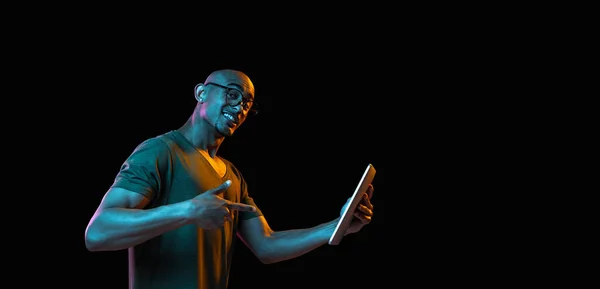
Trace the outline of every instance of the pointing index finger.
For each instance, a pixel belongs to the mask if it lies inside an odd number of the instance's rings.
[[[212,193],[217,195],[224,192],[230,185],[231,184],[231,180],[228,180],[226,181],[217,187],[213,189],[212,188]]]
[[[257,209],[253,206],[241,203],[231,202],[229,202],[225,204],[226,207],[233,210],[244,211],[251,212],[255,212],[256,210]]]

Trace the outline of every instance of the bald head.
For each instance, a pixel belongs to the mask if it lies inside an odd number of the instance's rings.
[[[215,83],[227,86],[238,86],[243,93],[249,95],[253,98],[255,93],[254,86],[252,82],[248,76],[244,73],[240,71],[231,69],[221,69],[213,72],[207,77],[204,83]]]

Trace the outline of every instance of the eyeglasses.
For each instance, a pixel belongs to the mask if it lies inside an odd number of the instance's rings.
[[[243,98],[243,94],[240,90],[233,88],[214,83],[209,82],[204,84],[205,86],[212,85],[219,87],[225,90],[226,99],[228,104],[232,106],[236,106],[241,103],[244,111],[252,113],[254,115],[258,114],[258,104],[252,100],[248,98]]]

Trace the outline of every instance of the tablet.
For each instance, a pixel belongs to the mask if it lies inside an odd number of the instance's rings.
[[[357,185],[356,189],[351,197],[349,205],[345,208],[341,215],[341,217],[335,228],[333,233],[328,242],[331,245],[338,245],[343,237],[346,231],[350,225],[353,218],[353,213],[359,204],[361,199],[366,192],[369,186],[372,182],[374,178],[376,171],[372,164],[368,164],[368,165]]]

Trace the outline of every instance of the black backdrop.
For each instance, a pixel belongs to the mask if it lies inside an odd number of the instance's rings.
[[[79,184],[68,194],[77,195],[71,218],[77,224],[69,231],[73,245],[70,249],[78,260],[77,267],[83,268],[78,275],[79,280],[88,280],[105,288],[127,288],[127,251],[90,253],[84,247],[83,234],[88,221],[124,160],[140,141],[183,125],[195,105],[193,87],[215,69],[230,68],[244,70],[252,79],[256,87],[256,100],[262,109],[258,115],[250,119],[230,138],[223,143],[219,153],[235,163],[245,175],[252,194],[272,227],[277,230],[309,227],[335,218],[346,200],[352,193],[367,164],[372,163],[377,170],[374,195],[375,215],[372,223],[357,234],[346,237],[339,246],[323,246],[299,258],[269,265],[261,264],[240,242],[237,247],[230,279],[231,288],[284,288],[288,286],[331,285],[356,288],[382,278],[389,265],[385,261],[391,252],[385,249],[385,197],[396,192],[386,184],[386,167],[390,156],[386,154],[386,139],[381,136],[389,127],[385,120],[396,113],[392,103],[381,102],[389,86],[384,79],[376,79],[350,66],[341,66],[337,63],[307,64],[257,59],[222,61],[193,58],[159,63],[133,57],[128,62],[99,59],[83,66],[73,65],[83,74],[72,76],[70,91],[81,96],[74,99],[73,108],[65,121],[71,129],[63,132],[72,139],[60,160],[72,159],[78,164],[69,171],[68,178]],[[90,65],[100,69],[107,69],[107,73],[89,73]]]
[[[451,62],[456,59],[422,50],[409,57],[390,51],[353,51],[357,57],[340,54],[337,48],[309,47],[319,57],[291,54],[217,53],[199,50],[181,52],[129,45],[119,46],[112,42],[96,52],[79,43],[60,52],[42,50],[26,59],[31,66],[20,65],[15,71],[26,71],[24,81],[13,83],[22,93],[11,99],[23,101],[26,112],[12,116],[7,124],[15,129],[10,142],[20,153],[6,155],[16,159],[9,184],[19,183],[26,191],[5,195],[36,218],[22,223],[11,222],[16,238],[4,238],[24,248],[14,263],[45,277],[26,281],[80,287],[127,288],[127,252],[87,252],[83,240],[85,227],[123,161],[141,141],[183,125],[195,106],[193,87],[215,69],[230,68],[243,70],[253,79],[261,111],[223,143],[220,153],[241,168],[254,196],[274,230],[310,227],[335,218],[369,162],[376,167],[373,222],[360,233],[346,237],[339,246],[324,246],[299,258],[269,265],[260,264],[240,242],[237,249],[231,276],[231,288],[274,288],[321,285],[360,288],[383,282],[431,284],[469,284],[484,279],[500,282],[515,273],[513,268],[499,267],[503,259],[513,258],[509,250],[519,243],[519,235],[502,234],[508,228],[490,208],[506,201],[507,177],[503,164],[514,158],[505,149],[513,137],[501,138],[502,128],[486,121],[486,114],[494,109],[495,86],[472,85],[476,75],[465,85],[465,77],[477,74],[476,68],[464,75]],[[13,125],[19,115],[23,118],[20,126]]]
[[[516,232],[506,219],[517,218],[520,209],[533,207],[521,200],[534,186],[522,187],[511,183],[529,178],[535,159],[520,154],[535,152],[537,147],[527,147],[532,128],[522,125],[523,102],[532,92],[513,87],[531,79],[537,64],[528,59],[536,51],[521,51],[521,43],[485,30],[488,26],[465,20],[465,27],[457,27],[446,17],[429,22],[429,17],[407,22],[404,17],[382,17],[379,5],[374,22],[363,21],[363,5],[359,14],[348,14],[353,21],[338,22],[324,12],[327,23],[308,30],[304,18],[282,33],[265,29],[265,40],[257,41],[259,30],[230,31],[203,26],[198,16],[209,9],[189,10],[194,32],[184,33],[185,26],[165,21],[155,14],[131,10],[117,16],[121,10],[108,6],[109,13],[68,12],[66,17],[43,9],[36,26],[15,24],[6,30],[3,69],[6,164],[4,203],[5,222],[3,241],[13,270],[28,274],[11,276],[25,283],[78,288],[127,288],[126,252],[87,253],[83,239],[84,228],[124,159],[140,141],[180,126],[194,109],[193,86],[214,69],[235,68],[246,71],[254,81],[262,112],[223,144],[221,153],[242,169],[256,200],[275,230],[311,226],[334,218],[368,162],[376,167],[373,223],[359,233],[343,240],[339,247],[324,246],[299,258],[272,265],[260,265],[243,246],[238,248],[231,278],[232,288],[277,288],[327,285],[350,288],[379,288],[412,283],[456,285],[511,282],[513,277],[527,276],[539,255],[534,254],[536,245],[527,239],[531,226]],[[134,15],[148,17],[150,21],[136,22]],[[267,22],[267,28],[279,28],[277,22]],[[32,16],[36,7],[28,7],[26,16]],[[219,23],[228,21],[219,10]]]

